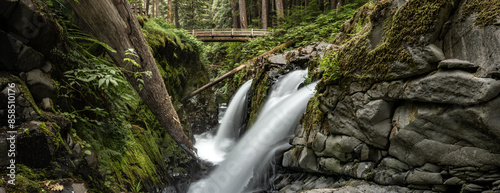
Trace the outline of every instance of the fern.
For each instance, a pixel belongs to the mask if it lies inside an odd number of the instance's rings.
[[[68,37],[71,39],[76,41],[80,40],[92,42],[100,45],[110,51],[114,53],[116,53],[116,50],[115,50],[108,45],[104,43],[94,39],[86,37],[81,37],[75,36],[73,37]]]

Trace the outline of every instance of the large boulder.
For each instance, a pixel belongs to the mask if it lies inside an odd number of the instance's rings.
[[[500,98],[498,98],[487,103],[470,107],[413,103],[409,102],[397,108],[393,119],[395,130],[391,140],[391,145],[389,151],[391,155],[413,166],[423,165],[428,162],[459,167],[471,166],[480,167],[484,167],[488,166],[499,167],[500,153],[500,148],[498,141],[500,134]]]
[[[450,71],[439,71],[433,74],[407,82],[404,86],[403,92],[399,95],[393,97],[400,99],[436,103],[441,103],[465,105],[470,105],[491,100],[500,93],[500,81],[490,78],[479,78],[470,73],[459,70],[454,70]]]
[[[369,96],[358,93],[346,97],[337,104],[335,109],[330,113],[327,116],[330,123],[330,131],[334,134],[346,135],[354,137],[370,145],[380,148],[386,148],[388,141],[387,135],[388,136],[392,128],[390,119],[393,107],[390,103],[383,100],[378,100],[365,102],[365,98]]]
[[[398,79],[411,77],[427,73],[437,68],[437,63],[440,61],[445,59],[444,55],[442,50],[433,44],[422,47],[408,47],[406,48],[410,54],[414,63],[413,64],[409,64],[397,61],[389,63],[388,66],[389,71],[388,76],[389,79]]]

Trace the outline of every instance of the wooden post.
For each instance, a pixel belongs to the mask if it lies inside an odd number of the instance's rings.
[[[251,36],[254,36],[254,32],[252,28],[251,31]]]
[[[288,42],[287,42],[276,47],[246,62],[234,69],[211,82],[188,94],[181,101],[185,101],[205,90],[215,85],[226,78],[230,77],[236,73],[237,72],[243,69],[258,59],[259,57],[274,53],[276,52],[292,45],[294,41],[293,40]]]
[[[234,30],[233,32],[234,28],[231,28],[231,36],[234,36]]]

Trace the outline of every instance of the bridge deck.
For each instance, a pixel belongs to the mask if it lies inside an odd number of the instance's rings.
[[[202,41],[209,42],[224,42],[247,41],[258,36],[262,36],[274,33],[273,32],[265,29],[193,29],[188,32]]]

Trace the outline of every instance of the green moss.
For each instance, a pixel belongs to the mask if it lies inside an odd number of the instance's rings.
[[[60,146],[61,144],[65,144],[64,143],[60,134],[60,127],[55,123],[48,122],[44,122],[39,125],[38,128],[48,136],[54,144],[56,148],[56,151]],[[51,131],[46,127],[49,126],[52,131]]]
[[[31,93],[28,87],[25,82],[21,80],[18,76],[14,76],[10,74],[4,72],[0,72],[0,87],[2,87],[7,84],[10,83],[15,83],[17,87],[21,90],[21,92],[26,100],[31,104],[33,108],[37,113],[39,115],[43,117],[46,117],[44,113],[40,110],[31,94]]]
[[[477,13],[477,17],[474,20],[474,25],[479,26],[477,27],[482,27],[499,23],[500,19],[500,1],[490,0],[467,0],[463,6],[462,16],[462,20],[464,20],[472,14]]]
[[[392,79],[386,75],[391,71],[387,66],[388,63],[397,61],[411,65],[415,65],[409,53],[405,47],[409,45],[422,45],[427,43],[420,40],[421,35],[428,33],[434,30],[437,21],[442,10],[453,5],[453,1],[449,0],[419,0],[409,1],[400,8],[396,10],[391,9],[392,0],[385,0],[377,3],[374,7],[368,4],[359,9],[355,16],[342,27],[342,32],[337,38],[336,43],[346,42],[340,50],[340,65],[344,76],[358,77],[356,78],[364,77],[376,80],[381,80]],[[373,25],[379,23],[384,20],[384,36],[380,43],[373,49],[371,48],[369,36],[372,32]],[[346,35],[356,31],[359,22],[367,22],[364,28],[351,38]]]
[[[271,83],[269,79],[269,72],[267,71],[261,70],[263,71],[258,72],[252,83],[252,89],[251,111],[249,116],[249,120],[246,128],[250,128],[253,124],[258,116],[259,113],[265,101],[268,94]]]
[[[187,31],[174,28],[162,20],[138,17],[139,22],[142,23],[142,31],[151,50],[155,59],[158,68],[165,82],[166,87],[172,99],[173,103],[179,103],[181,98],[186,95],[188,91],[195,89],[209,82],[209,79],[207,71],[205,67],[201,62],[200,57],[200,52],[203,48],[203,44],[194,37],[187,33]]]
[[[319,99],[322,95],[322,93],[317,93],[314,97],[310,99],[307,105],[306,109],[306,113],[304,114],[302,122],[303,122],[304,127],[306,135],[306,139],[309,138],[310,133],[315,130],[319,131],[317,130],[323,126],[324,119],[326,115],[319,108],[320,103]]]
[[[293,154],[296,160],[298,160],[300,157],[302,150],[303,152],[304,146],[295,146],[293,149]]]
[[[47,179],[46,173],[50,173],[44,169],[38,169],[34,170],[22,164],[16,164],[16,176],[15,185],[11,185],[7,184],[7,179],[0,178],[0,187],[5,187],[7,192],[19,193],[30,192],[42,192],[44,187],[42,181]]]

